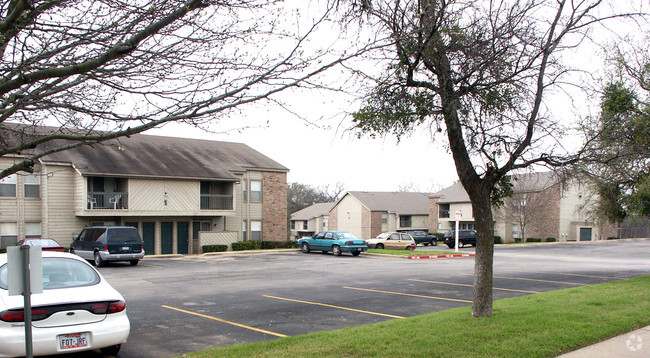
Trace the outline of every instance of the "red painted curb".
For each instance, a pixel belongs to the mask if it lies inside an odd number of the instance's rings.
[[[473,254],[441,254],[439,255],[424,255],[412,256],[408,256],[408,259],[418,260],[421,259],[428,259],[449,258],[470,257],[474,257],[477,255]]]

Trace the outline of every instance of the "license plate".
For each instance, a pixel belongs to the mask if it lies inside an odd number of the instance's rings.
[[[130,247],[126,246],[125,246],[121,248],[123,252],[124,251],[129,251],[130,249]]]
[[[74,333],[76,334],[59,335],[58,338],[61,351],[62,350],[77,348],[84,347],[88,346],[88,333]]]

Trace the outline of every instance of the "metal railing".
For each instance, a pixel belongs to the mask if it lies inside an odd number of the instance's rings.
[[[113,210],[124,209],[128,209],[128,192],[89,192],[87,198],[87,209],[93,210],[98,209],[106,209]]]
[[[225,195],[221,194],[215,195],[201,194],[200,203],[200,210],[233,210],[233,195]]]

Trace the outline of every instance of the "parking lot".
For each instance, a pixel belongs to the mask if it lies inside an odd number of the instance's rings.
[[[206,348],[275,339],[281,337],[379,322],[471,305],[474,258],[411,260],[395,257],[380,257],[363,254],[358,257],[346,254],[340,257],[319,253],[303,254],[297,251],[262,254],[207,256],[189,256],[173,258],[147,258],[134,267],[119,262],[99,269],[105,278],[125,296],[132,328],[129,340],[122,348],[119,357],[169,357]],[[495,253],[494,300],[650,274],[650,240],[497,247]],[[473,247],[460,251],[472,253]]]

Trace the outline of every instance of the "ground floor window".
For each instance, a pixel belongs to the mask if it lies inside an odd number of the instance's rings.
[[[251,240],[254,240],[261,241],[262,237],[262,222],[260,221],[251,221]]]
[[[14,246],[17,242],[17,223],[0,223],[0,247],[5,248],[8,246]]]
[[[41,223],[39,222],[33,222],[29,223],[25,223],[25,238],[40,238],[42,234],[41,233]]]

